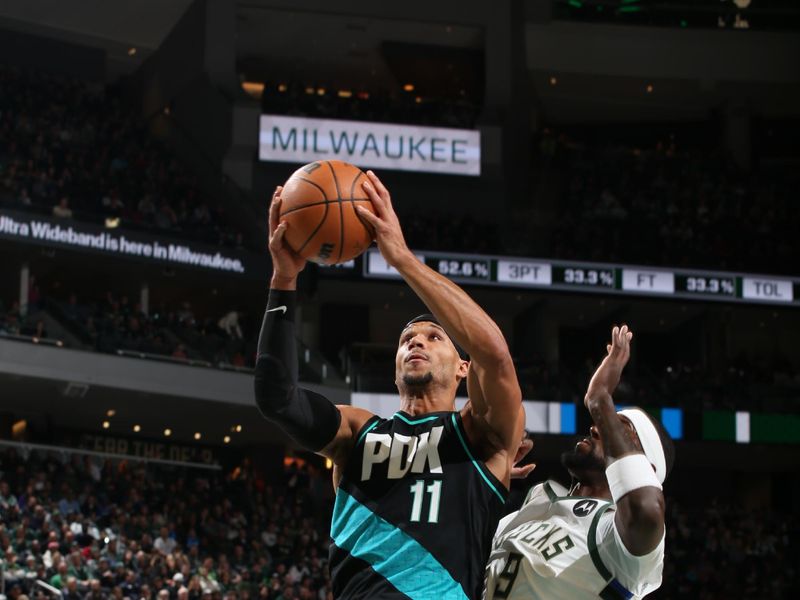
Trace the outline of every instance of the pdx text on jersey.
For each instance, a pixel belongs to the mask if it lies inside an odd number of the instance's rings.
[[[362,461],[361,480],[365,481],[370,479],[373,474],[373,467],[388,462],[386,478],[391,479],[399,479],[403,477],[409,472],[417,474],[425,472],[434,473],[442,473],[442,467],[438,447],[444,427],[438,426],[423,434],[407,436],[398,433],[386,434],[369,432],[366,437]]]

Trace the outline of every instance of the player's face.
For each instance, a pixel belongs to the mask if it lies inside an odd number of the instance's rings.
[[[451,340],[440,326],[430,322],[422,321],[407,327],[401,334],[396,355],[396,385],[423,387],[435,383],[442,385],[456,384],[463,375],[462,371],[467,363],[461,360]]]
[[[589,435],[579,440],[571,451],[565,452],[562,456],[562,462],[575,476],[580,472],[590,470],[597,470],[604,471],[606,467],[603,441],[598,428],[593,424],[589,429]],[[621,415],[617,415],[624,427],[625,432],[633,442],[637,449],[641,450],[641,445],[634,426],[628,418]]]

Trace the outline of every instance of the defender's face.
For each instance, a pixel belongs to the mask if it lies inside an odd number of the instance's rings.
[[[589,429],[589,435],[578,442],[575,447],[576,454],[589,454],[593,455],[601,461],[605,462],[605,452],[602,438],[598,429],[594,424]],[[641,444],[635,429],[631,421],[626,417],[622,415],[617,415],[624,427],[626,433],[634,444],[637,449],[641,450]]]
[[[580,478],[581,474],[591,471],[604,471],[606,467],[606,459],[604,445],[600,432],[596,426],[592,425],[589,429],[589,435],[578,441],[573,449],[562,454],[562,462],[574,476]],[[621,415],[617,415],[624,427],[626,435],[628,435],[636,448],[641,451],[642,447],[634,426],[628,418]]]
[[[396,383],[412,381],[421,381],[430,376],[436,383],[445,383],[464,376],[461,371],[467,363],[461,359],[451,340],[441,327],[432,322],[422,321],[413,324],[405,329],[401,334],[396,355]]]

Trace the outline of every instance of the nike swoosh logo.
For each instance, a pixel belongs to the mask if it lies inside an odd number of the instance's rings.
[[[287,310],[287,306],[283,305],[282,306],[276,307],[272,309],[269,309],[266,311],[267,313],[276,311],[280,311],[285,314]]]

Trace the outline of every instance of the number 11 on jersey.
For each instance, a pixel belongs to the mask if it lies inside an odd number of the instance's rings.
[[[412,505],[410,522],[419,522],[421,516],[423,505],[425,486],[424,488],[425,480],[418,480],[410,488],[412,496]],[[437,523],[440,504],[442,481],[433,481],[427,487],[427,491],[430,496],[430,500],[428,514],[428,523]]]

